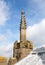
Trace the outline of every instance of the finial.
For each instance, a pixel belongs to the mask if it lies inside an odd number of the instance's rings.
[[[24,14],[24,10],[23,9],[21,14]]]

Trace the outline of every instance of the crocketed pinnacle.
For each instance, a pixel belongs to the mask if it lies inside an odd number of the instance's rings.
[[[21,19],[20,28],[22,29],[26,29],[26,24],[25,15],[23,14],[25,14],[24,10],[22,10],[21,15]]]

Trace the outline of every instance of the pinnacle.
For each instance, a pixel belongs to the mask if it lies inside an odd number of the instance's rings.
[[[22,10],[22,14],[24,14],[24,10]]]

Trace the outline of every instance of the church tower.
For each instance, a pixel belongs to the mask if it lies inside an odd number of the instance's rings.
[[[16,41],[14,42],[13,53],[13,58],[10,58],[9,61],[9,65],[13,65],[15,61],[15,64],[17,62],[28,55],[33,49],[33,45],[31,41],[26,40],[26,24],[25,15],[23,14],[25,14],[23,10],[22,9],[21,16],[20,29],[20,42]],[[17,35],[17,37],[18,37],[18,36]]]
[[[26,22],[25,17],[23,9],[21,13],[21,18],[20,29],[20,41],[25,41],[26,39]]]

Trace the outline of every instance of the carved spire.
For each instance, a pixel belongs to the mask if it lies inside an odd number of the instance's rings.
[[[26,22],[24,12],[24,10],[22,10],[21,14],[21,18],[20,29],[20,41],[25,41],[26,39]]]
[[[20,28],[25,29],[26,29],[26,24],[25,15],[23,14],[25,14],[24,10],[22,10],[21,15],[21,19]]]

